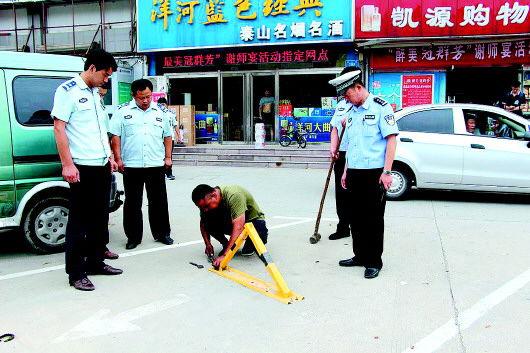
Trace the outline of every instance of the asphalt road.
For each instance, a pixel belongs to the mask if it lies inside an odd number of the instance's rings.
[[[47,353],[73,352],[161,352],[397,352],[434,352],[455,353],[470,352],[521,353],[530,351],[530,255],[530,199],[525,196],[506,196],[448,192],[415,192],[409,201],[387,203],[384,267],[378,279],[365,280],[361,268],[339,268],[337,261],[352,256],[350,239],[329,241],[326,236],[335,229],[334,196],[328,197],[321,226],[322,241],[315,245],[309,244],[326,172],[321,170],[175,167],[176,180],[167,182],[174,244],[170,247],[153,242],[145,216],[144,242],[134,251],[125,251],[121,209],[111,216],[109,247],[122,255],[119,260],[107,262],[124,270],[124,275],[112,277],[94,276],[95,292],[80,292],[69,287],[63,268],[64,254],[38,256],[27,252],[15,233],[1,234],[0,261],[0,334],[13,333],[17,337],[9,342],[0,342],[0,352]],[[270,230],[268,249],[290,288],[305,297],[303,301],[285,305],[209,272],[198,227],[198,211],[190,199],[191,189],[200,182],[213,185],[236,183],[249,188],[265,212]],[[267,275],[261,261],[256,256],[249,258],[235,257],[233,267],[265,279]],[[190,261],[204,265],[203,270],[190,265]]]

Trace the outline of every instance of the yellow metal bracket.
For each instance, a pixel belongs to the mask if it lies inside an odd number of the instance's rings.
[[[271,257],[252,223],[246,223],[243,231],[236,241],[233,247],[226,252],[225,257],[221,263],[219,269],[211,268],[208,270],[265,295],[287,304],[291,304],[295,301],[299,301],[305,298],[291,291],[284,280],[277,267],[273,262]],[[253,243],[261,259],[274,283],[264,281],[248,274],[228,266],[228,264],[248,237]]]

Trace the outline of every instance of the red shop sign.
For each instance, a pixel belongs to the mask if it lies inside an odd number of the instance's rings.
[[[236,65],[292,63],[325,63],[329,61],[329,49],[312,49],[298,50],[264,51],[236,52],[227,52],[214,54],[177,55],[163,56],[163,68],[196,67],[201,67],[225,65]]]
[[[530,41],[521,40],[513,42],[480,43],[474,44],[439,45],[422,47],[394,48],[377,50],[373,52],[370,64],[372,69],[440,69],[452,66],[504,66],[516,64],[528,64],[530,61]]]
[[[433,103],[433,87],[434,75],[402,75],[402,107],[405,108],[405,107],[423,104],[429,104]]]
[[[530,0],[406,0],[356,0],[355,39],[362,39],[416,37],[440,37],[463,36],[521,34],[530,33]]]

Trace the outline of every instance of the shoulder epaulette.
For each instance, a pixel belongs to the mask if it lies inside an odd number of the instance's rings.
[[[64,84],[62,86],[65,91],[68,91],[72,88],[76,86],[76,82],[73,78],[72,80],[68,81]]]
[[[374,102],[375,102],[382,106],[384,106],[388,104],[386,101],[379,97],[375,97],[373,98]]]
[[[117,106],[117,108],[118,110],[129,105],[130,102],[126,102],[124,103],[123,103]]]

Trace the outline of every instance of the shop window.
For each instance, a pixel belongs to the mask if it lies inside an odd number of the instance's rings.
[[[37,126],[48,125],[53,125],[53,119],[51,116],[51,111],[53,107],[54,97],[57,87],[70,78],[68,77],[48,77],[26,76],[18,76],[13,81],[13,96],[15,108],[15,115],[18,122],[23,125]]]
[[[412,113],[405,116],[398,120],[397,124],[401,131],[435,133],[450,134],[454,133],[453,114],[452,109],[433,109],[429,110],[425,110]]]

